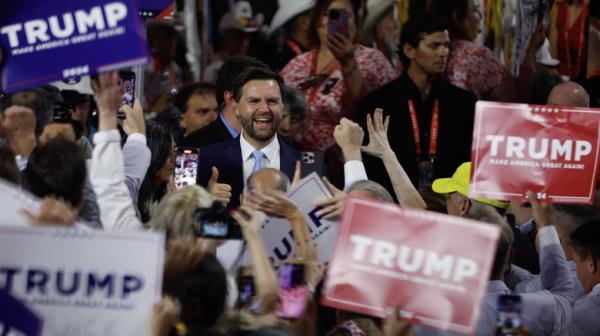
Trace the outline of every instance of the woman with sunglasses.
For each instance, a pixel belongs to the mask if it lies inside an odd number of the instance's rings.
[[[297,87],[307,99],[308,109],[305,119],[303,133],[300,140],[305,150],[323,150],[334,144],[333,131],[342,117],[351,117],[355,106],[364,95],[396,78],[396,72],[381,52],[357,44],[356,40],[362,19],[362,0],[317,0],[311,18],[310,38],[318,45],[318,49],[301,54],[291,60],[281,72],[286,84]]]

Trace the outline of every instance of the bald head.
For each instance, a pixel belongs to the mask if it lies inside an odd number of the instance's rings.
[[[288,177],[280,171],[272,168],[264,168],[254,173],[248,177],[247,184],[246,186],[248,191],[261,190],[261,191],[272,190],[278,190],[287,193],[290,183]]]
[[[575,82],[568,81],[557,85],[553,88],[549,95],[547,105],[564,106],[589,107],[589,96],[583,87]]]

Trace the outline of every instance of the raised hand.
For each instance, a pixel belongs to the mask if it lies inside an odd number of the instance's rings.
[[[99,115],[99,127],[100,131],[108,131],[114,129],[116,129],[117,121],[116,115],[122,101],[123,89],[119,83],[119,75],[117,71],[107,73],[99,74],[97,79],[93,80],[91,84],[95,94],[95,99],[98,107]]]
[[[248,203],[248,206],[256,210],[263,212],[269,216],[273,217],[291,219],[298,216],[302,216],[297,205],[290,200],[285,193],[277,190],[269,190],[263,191],[257,190],[248,194],[246,199]]]
[[[232,189],[230,185],[221,183],[218,183],[219,172],[217,168],[213,166],[212,169],[212,173],[207,186],[207,190],[212,196],[214,200],[223,203],[225,206],[229,203],[232,195],[231,192]]]
[[[36,118],[34,112],[29,108],[21,106],[11,106],[5,110],[2,122],[2,128],[8,141],[8,143],[13,152],[18,155],[29,156],[37,144],[36,139],[35,132]]]
[[[537,227],[540,228],[552,225],[550,221],[551,215],[551,208],[549,204],[541,204],[536,194],[536,193],[528,190],[527,195],[531,203],[532,208],[533,212],[533,216]]]
[[[126,114],[126,118],[123,123],[123,128],[126,134],[130,135],[135,133],[146,134],[146,129],[143,111],[142,106],[137,98],[134,103],[133,108],[126,104],[121,106],[121,110]]]
[[[314,204],[324,208],[315,213],[317,217],[330,220],[336,219],[340,216],[344,206],[347,195],[346,193],[338,189],[332,184],[331,184],[327,178],[323,177],[322,179],[326,186],[332,194],[332,197],[321,199]]]
[[[388,139],[387,134],[390,118],[388,115],[384,122],[383,115],[383,109],[377,108],[371,118],[371,115],[367,115],[367,127],[369,135],[369,145],[361,147],[361,151],[376,157],[381,158],[387,153],[392,152]]]
[[[336,142],[342,150],[345,161],[356,160],[361,160],[360,148],[364,137],[364,132],[359,125],[345,118],[342,118],[339,125],[336,126],[334,130],[334,137]]]

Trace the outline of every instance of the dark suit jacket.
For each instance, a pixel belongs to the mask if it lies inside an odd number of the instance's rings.
[[[435,81],[429,98],[423,101],[420,92],[405,71],[400,77],[366,96],[360,103],[356,121],[366,130],[366,114],[372,114],[376,107],[383,108],[384,116],[391,115],[390,123],[388,131],[388,138],[391,146],[401,164],[415,186],[418,186],[418,174],[417,157],[410,114],[408,106],[408,100],[414,101],[421,134],[429,133],[433,100],[432,96],[439,98],[439,127],[437,151],[433,169],[433,178],[440,178],[450,177],[461,163],[470,161],[476,96],[441,79]],[[385,168],[379,159],[364,154],[364,161],[369,178],[382,184],[393,195],[395,195]],[[421,138],[422,152],[428,153],[430,140]],[[369,143],[367,138],[364,143]]]
[[[240,205],[239,196],[243,191],[244,184],[243,177],[243,166],[241,149],[240,144],[240,137],[199,149],[200,153],[197,184],[206,187],[211,175],[211,169],[214,165],[219,171],[219,175],[218,182],[231,185],[232,189],[232,196],[227,208],[235,208]],[[296,161],[300,159],[300,152],[287,144],[278,138],[280,147],[280,169],[291,181],[294,173]]]
[[[205,127],[195,131],[185,136],[180,142],[177,146],[200,148],[225,141],[233,138],[219,116],[214,122],[210,124]]]

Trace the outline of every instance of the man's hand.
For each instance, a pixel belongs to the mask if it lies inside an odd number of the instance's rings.
[[[298,160],[297,160],[295,165],[295,169],[292,181],[290,187],[292,188],[296,186],[299,182],[301,179],[301,162]]]
[[[270,190],[266,191],[254,191],[247,195],[248,206],[256,210],[261,211],[271,217],[284,218],[290,220],[303,216],[296,204],[289,199],[285,193],[277,190]]]
[[[361,154],[360,150],[364,136],[364,132],[359,125],[345,118],[342,118],[339,125],[336,126],[334,130],[334,137],[336,142],[342,150],[345,161],[356,160],[361,160]]]
[[[381,158],[392,151],[388,139],[387,134],[390,118],[388,115],[383,121],[383,110],[377,107],[372,118],[371,115],[367,115],[367,125],[369,136],[369,145],[361,147],[361,151],[376,157]]]
[[[407,336],[414,335],[412,329],[412,325],[402,321],[399,317],[399,309],[394,307],[391,313],[384,321],[383,326],[383,331],[385,336]]]
[[[70,123],[50,123],[45,126],[39,138],[39,143],[44,144],[53,139],[61,139],[69,141],[75,143],[77,139],[73,127]]]
[[[139,133],[145,135],[146,133],[146,129],[143,111],[142,107],[138,99],[135,99],[133,108],[126,104],[121,106],[121,110],[126,114],[126,118],[123,124],[123,128],[126,134],[129,135],[136,133]]]
[[[92,81],[91,85],[95,93],[95,99],[97,103],[99,114],[99,131],[107,131],[116,129],[117,125],[117,113],[122,101],[123,89],[119,83],[119,75],[117,71],[112,71],[114,72],[99,74],[97,79]]]
[[[536,193],[528,190],[527,195],[531,203],[533,215],[534,220],[538,229],[548,226],[552,225],[550,220],[551,216],[551,208],[549,204],[541,204],[536,194]]]
[[[223,203],[223,205],[227,205],[230,201],[232,195],[231,192],[232,189],[230,185],[226,184],[218,183],[218,179],[219,173],[217,168],[213,166],[212,169],[212,173],[207,186],[207,190],[212,196],[214,200]]]
[[[31,109],[21,106],[11,106],[5,110],[2,125],[2,129],[6,136],[9,145],[13,152],[17,155],[29,156],[37,144],[36,139],[35,132],[36,118],[34,113]]]
[[[52,225],[68,227],[72,227],[78,217],[78,211],[64,201],[50,196],[48,196],[43,199],[39,213],[35,214],[26,209],[22,209],[21,212],[32,224],[39,225]]]
[[[180,318],[181,310],[180,304],[174,299],[166,295],[159,303],[155,304],[151,321],[151,336],[168,336],[171,330]]]
[[[347,195],[346,193],[338,189],[332,184],[324,176],[322,179],[325,184],[332,194],[332,197],[327,198],[319,200],[314,204],[324,208],[315,213],[316,216],[323,219],[332,220],[336,219],[340,216],[344,206]]]
[[[232,211],[232,216],[237,222],[240,226],[245,237],[249,234],[258,234],[260,231],[260,227],[261,223],[260,218],[256,212],[249,207],[245,206],[242,206],[233,212]]]

